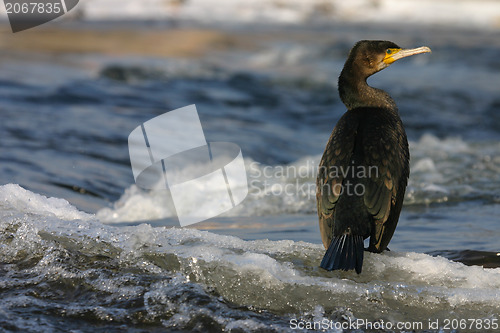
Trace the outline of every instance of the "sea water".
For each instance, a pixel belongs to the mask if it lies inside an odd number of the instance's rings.
[[[360,35],[361,26],[331,26],[331,42],[312,38],[321,33],[312,28],[307,33],[310,39],[295,39],[292,31],[276,29],[292,38],[273,42],[256,52],[216,53],[200,60],[64,55],[56,62],[49,59],[3,54],[0,66],[1,152],[0,185],[0,327],[6,331],[86,332],[157,331],[282,331],[307,328],[339,332],[343,330],[480,330],[500,324],[500,269],[464,265],[463,250],[488,251],[490,265],[499,267],[494,258],[499,245],[500,99],[500,65],[494,35],[482,31],[462,33],[464,42],[458,42],[457,33],[444,29],[423,39],[421,31],[389,35],[387,26]],[[400,61],[369,80],[369,84],[387,90],[396,100],[410,140],[411,173],[399,225],[389,246],[391,251],[380,254],[365,253],[363,273],[324,271],[318,267],[324,252],[319,235],[314,186],[316,167],[333,126],[346,109],[337,96],[336,81],[349,48],[361,35],[368,38],[386,37],[406,47],[429,45],[434,53]],[[242,147],[249,183],[249,195],[242,204],[223,215],[189,228],[180,228],[166,193],[145,191],[134,185],[127,149],[127,135],[140,124],[164,112],[195,103],[208,141],[231,141]]]

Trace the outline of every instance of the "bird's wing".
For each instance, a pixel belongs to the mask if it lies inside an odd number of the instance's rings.
[[[317,197],[317,207],[319,218],[320,231],[325,249],[329,246],[333,237],[333,232],[335,207],[340,196],[344,176],[342,171],[346,170],[350,164],[356,135],[357,124],[357,120],[348,112],[339,120],[330,137],[320,163],[318,170],[316,197]]]
[[[335,208],[341,193],[344,176],[343,171],[350,170],[354,156],[354,150],[362,149],[363,162],[355,168],[358,182],[364,185],[364,203],[369,214],[373,217],[374,225],[370,239],[370,251],[379,252],[384,250],[392,237],[398,221],[402,205],[409,172],[408,160],[409,156],[407,139],[401,122],[392,116],[387,119],[369,119],[374,116],[378,118],[377,110],[367,109],[347,112],[338,122],[331,135],[319,166],[317,182],[317,205],[320,229],[324,245],[327,249],[333,237]],[[366,126],[371,123],[378,123],[378,127]],[[355,147],[357,141],[362,144]]]
[[[373,217],[375,227],[370,238],[370,251],[379,252],[384,250],[389,242],[395,230],[401,209],[409,171],[408,163],[409,157],[407,139],[400,121],[388,121],[377,127],[366,129],[362,135],[363,139],[365,174],[365,185],[364,202],[367,210]],[[375,136],[378,140],[372,140]],[[379,135],[385,133],[388,135]]]

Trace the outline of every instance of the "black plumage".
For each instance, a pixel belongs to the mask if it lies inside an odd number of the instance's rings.
[[[409,174],[409,154],[407,138],[395,101],[385,91],[368,86],[366,81],[369,76],[385,68],[398,59],[415,54],[430,52],[428,47],[406,50],[389,41],[360,41],[352,48],[339,78],[339,92],[341,99],[348,109],[338,122],[330,137],[319,165],[317,183],[317,202],[320,230],[324,246],[327,250],[320,266],[328,270],[340,269],[345,270],[355,269],[357,273],[361,273],[363,260],[364,239],[370,238],[368,250],[374,252],[381,252],[385,250],[394,233],[399,217]]]

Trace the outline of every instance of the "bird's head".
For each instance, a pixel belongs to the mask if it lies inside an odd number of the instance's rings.
[[[346,64],[348,63],[366,78],[375,73],[387,67],[394,62],[402,58],[422,53],[430,53],[431,49],[425,46],[412,49],[403,49],[393,42],[385,41],[364,40],[356,43],[354,47],[351,50],[348,58]]]

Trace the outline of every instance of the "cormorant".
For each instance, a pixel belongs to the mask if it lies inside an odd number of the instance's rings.
[[[363,260],[364,240],[370,236],[368,251],[380,253],[385,250],[395,230],[399,217],[409,174],[409,154],[407,137],[394,100],[385,91],[369,86],[366,81],[368,77],[387,67],[398,59],[417,54],[431,52],[430,48],[403,49],[391,41],[374,41],[364,40],[356,43],[350,52],[339,78],[338,87],[341,100],[347,106],[347,111],[339,120],[332,132],[319,165],[317,181],[317,203],[320,231],[326,252],[320,266],[327,270],[348,270],[355,269],[357,273],[361,273]]]

